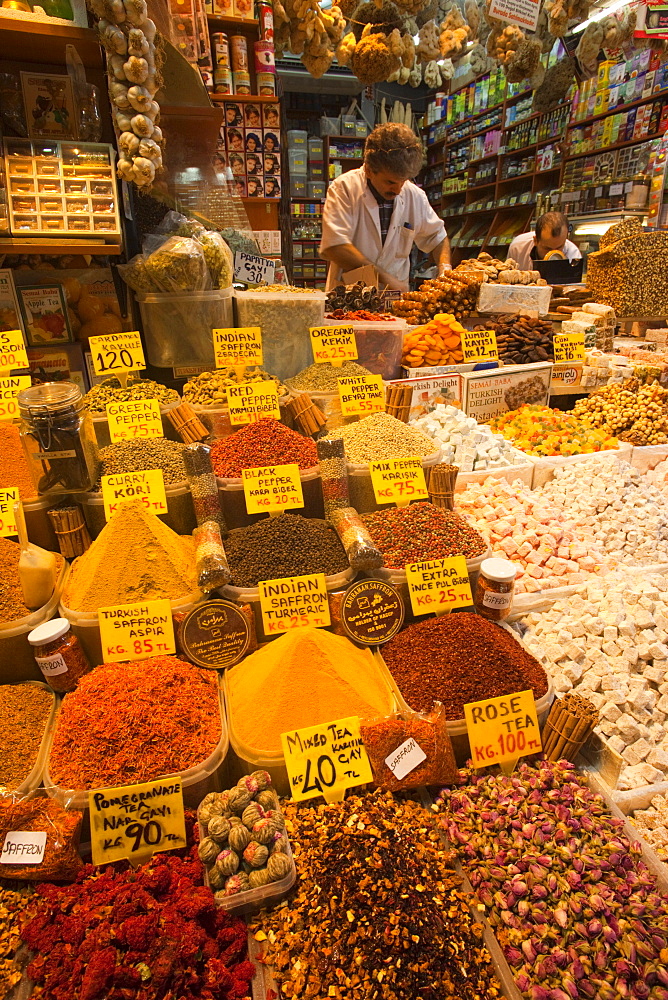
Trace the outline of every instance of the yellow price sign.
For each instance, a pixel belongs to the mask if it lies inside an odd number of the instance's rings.
[[[369,760],[360,731],[360,719],[354,716],[319,725],[281,734],[281,738],[290,787],[293,800],[301,801],[322,795],[327,802],[341,801],[347,789],[372,781],[373,777]]]
[[[345,361],[358,359],[358,352],[354,330],[352,326],[340,325],[310,328],[311,346],[315,363],[329,362],[339,368]]]
[[[338,379],[338,387],[342,416],[360,415],[365,416],[385,409],[385,391],[382,376],[378,375],[368,374],[367,375],[345,376]]]
[[[170,599],[158,599],[122,605],[100,608],[98,614],[103,662],[121,662],[175,653],[175,640]]]
[[[138,331],[120,332],[89,337],[89,342],[94,368],[96,375],[107,377],[145,369],[146,365],[140,335]]]
[[[149,860],[154,853],[178,849],[187,846],[181,777],[173,777],[144,783],[88,791],[88,797],[93,865],[99,865],[128,859],[135,867]]]
[[[419,615],[431,613],[440,614],[449,612],[456,608],[471,606],[473,601],[466,560],[463,555],[407,564],[406,569],[407,580],[413,613]]]
[[[8,537],[18,535],[18,531],[14,511],[14,504],[20,500],[18,488],[5,488],[0,490],[0,537]]]
[[[19,410],[17,398],[18,393],[23,390],[30,387],[32,381],[30,375],[17,375],[0,378],[0,421],[6,421],[13,420],[19,416]]]
[[[464,709],[471,751],[473,766],[479,768],[516,760],[522,756],[541,752],[542,745],[533,690],[526,691],[465,704]]]
[[[158,469],[139,472],[128,472],[102,476],[101,480],[105,517],[106,521],[117,511],[122,504],[133,501],[140,500],[147,511],[159,515],[168,511],[165,489],[163,471]]]
[[[300,508],[304,506],[303,494],[299,468],[296,463],[266,467],[242,469],[242,477],[247,513],[251,514]]]
[[[380,504],[394,503],[398,506],[404,506],[415,500],[428,499],[428,493],[421,459],[417,456],[403,459],[396,459],[370,462],[370,471],[376,502]]]
[[[569,363],[579,361],[584,361],[586,357],[584,333],[569,333],[565,334],[556,334],[553,336],[554,358],[555,363]]]
[[[28,368],[29,364],[23,332],[19,329],[0,332],[0,372],[5,373],[14,370]]]
[[[142,399],[123,402],[113,402],[106,405],[106,412],[111,442],[113,443],[140,438],[163,437],[163,428],[159,402],[154,399]]]
[[[464,330],[461,335],[462,350],[464,363],[487,361],[497,361],[499,357],[495,331],[491,330],[478,330],[474,331]]]
[[[278,400],[278,385],[273,380],[257,382],[243,382],[237,385],[227,386],[228,405],[231,425],[243,425],[252,423],[264,417],[272,417],[280,420],[280,408]]]
[[[241,327],[237,328],[222,328],[213,330],[213,342],[216,368],[222,368],[232,366],[261,366],[263,362],[263,353],[261,331],[261,327]]]
[[[300,627],[326,627],[331,623],[325,574],[311,574],[259,582],[260,603],[264,630],[267,636],[277,635]]]

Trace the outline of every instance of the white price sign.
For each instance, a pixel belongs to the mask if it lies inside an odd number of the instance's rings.
[[[263,257],[237,251],[234,260],[234,276],[236,280],[252,284],[259,284],[265,282],[272,285],[275,277],[275,262]]]

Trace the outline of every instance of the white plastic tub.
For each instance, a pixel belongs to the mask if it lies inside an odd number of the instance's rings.
[[[236,478],[218,478],[219,499],[228,530],[246,527],[266,517],[265,513],[251,514],[247,513],[242,479]],[[300,478],[305,506],[286,511],[286,513],[299,514],[309,518],[324,519],[324,504],[322,492],[322,484],[318,467],[301,471]]]
[[[494,467],[487,469],[468,472],[459,472],[456,483],[455,492],[462,492],[472,483],[480,483],[489,478],[500,480],[504,479],[511,483],[519,480],[524,487],[532,488],[534,465],[528,462],[516,465],[500,467]]]
[[[153,365],[159,367],[171,367],[183,365],[214,365],[212,329],[234,327],[233,289],[228,288],[215,290],[177,294],[169,293],[137,293],[145,338],[147,360]]]
[[[26,681],[43,681],[43,676],[34,659],[34,651],[26,639],[31,630],[54,617],[62,591],[68,570],[68,564],[61,556],[57,556],[59,563],[58,576],[52,597],[43,607],[22,618],[7,622],[0,622],[0,683],[12,683]]]
[[[208,792],[220,790],[220,777],[218,772],[225,760],[229,746],[229,737],[223,692],[219,685],[218,696],[221,724],[221,736],[218,744],[212,753],[201,762],[177,774],[156,775],[154,780],[167,780],[173,777],[181,777],[184,803],[187,808],[196,808]],[[88,809],[89,791],[104,791],[104,788],[70,790],[53,784],[49,772],[49,761],[47,757],[44,779],[44,785],[49,796],[58,800],[63,806],[84,811]],[[57,720],[54,729],[54,736],[57,725]]]
[[[264,368],[283,380],[293,377],[313,362],[309,328],[324,325],[325,292],[315,291],[306,293],[290,292],[264,292],[259,290],[237,292],[235,297],[238,323],[239,327],[260,326],[262,333]]]
[[[549,311],[552,289],[549,285],[543,286],[514,284],[516,285],[483,283],[480,288],[478,303],[478,312],[483,313],[516,313],[521,310],[530,310],[537,311],[539,315],[546,315]]]
[[[68,608],[61,600],[59,607],[59,615],[66,618],[70,621],[73,633],[78,638],[91,665],[96,666],[103,662],[98,617],[98,612],[78,612]],[[187,612],[203,601],[203,596],[200,592],[196,592],[170,602],[173,615]],[[68,569],[62,588],[62,593],[65,593],[71,569]],[[76,564],[77,560],[73,561],[72,568]]]
[[[182,483],[174,484],[165,488],[167,507],[167,513],[156,515],[179,535],[190,535],[197,525],[192,497],[188,484],[186,480]],[[80,496],[80,501],[88,529],[92,539],[96,539],[106,523],[102,493],[91,492]]]
[[[33,680],[19,682],[36,686],[49,693],[52,700],[51,707],[45,723],[42,737],[35,762],[32,769],[22,782],[14,789],[9,790],[26,796],[41,785],[55,728],[55,724],[58,702],[54,693],[45,683]]]
[[[218,590],[222,597],[235,603],[242,605],[246,604],[250,605],[254,613],[256,634],[258,642],[268,641],[281,635],[282,633],[267,635],[264,630],[261,609],[259,587],[249,588],[241,588],[227,585]],[[350,568],[337,574],[325,576],[326,585],[328,593],[343,589],[356,577],[354,569]]]

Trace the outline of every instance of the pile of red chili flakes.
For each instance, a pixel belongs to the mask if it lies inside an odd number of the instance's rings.
[[[134,870],[124,863],[97,868],[88,865],[73,884],[63,887],[47,884],[38,885],[37,892],[42,898],[33,916],[22,929],[23,940],[36,954],[26,973],[36,983],[33,998],[43,1000],[163,1000],[232,1000],[250,997],[253,967],[247,958],[247,929],[245,923],[214,904],[212,891],[202,885],[202,868],[194,847],[188,851],[154,855],[152,861]]]

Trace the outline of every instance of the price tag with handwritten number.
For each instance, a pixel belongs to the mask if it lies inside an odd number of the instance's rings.
[[[263,628],[267,636],[280,634],[295,628],[308,627],[327,627],[331,622],[325,574],[311,574],[259,582],[259,588]]]
[[[498,350],[495,331],[491,330],[474,331],[464,330],[461,335],[463,362],[468,363],[498,360]]]
[[[243,425],[252,423],[264,417],[272,417],[280,420],[280,408],[278,400],[278,385],[272,380],[257,382],[245,382],[227,387],[228,405],[231,425]]]
[[[553,337],[554,357],[555,363],[570,363],[578,361],[584,361],[586,357],[584,333],[569,333],[565,334],[555,334]]]
[[[134,867],[147,862],[154,853],[178,849],[187,846],[181,777],[174,777],[155,781],[89,791],[88,797],[93,865],[99,865],[128,859]]]
[[[465,556],[453,556],[429,561],[406,564],[406,573],[412,608],[415,615],[448,613],[456,608],[472,606],[473,601]]]
[[[19,499],[19,488],[6,488],[0,490],[0,537],[6,537],[17,536],[18,534],[14,512],[14,505]]]
[[[31,386],[31,376],[27,375],[11,375],[0,379],[0,421],[7,421],[16,419],[19,415],[19,410],[17,398],[18,393]]]
[[[340,367],[345,361],[358,359],[358,351],[353,326],[333,325],[331,326],[310,328],[311,344],[314,362],[319,363],[329,362],[336,367]]]
[[[338,378],[338,388],[342,412],[343,417],[356,415],[365,416],[385,409],[385,392],[382,375],[368,374]]]
[[[541,752],[542,745],[533,691],[528,690],[517,693],[466,704],[464,710],[473,764],[477,768],[514,761],[522,756]]]
[[[111,442],[113,443],[141,438],[163,437],[163,428],[159,402],[154,399],[141,399],[122,402],[114,402],[106,404],[106,411]]]
[[[103,662],[119,662],[143,659],[154,656],[174,654],[176,648],[170,599],[158,599],[130,604],[100,608],[98,614]]]
[[[14,330],[4,331],[0,332],[0,373],[5,374],[13,370],[29,368],[29,365],[23,333],[19,328]]]
[[[138,331],[120,332],[89,337],[89,342],[94,368],[96,375],[108,378],[112,376],[145,369],[146,365],[140,335]]]
[[[216,369],[233,366],[261,366],[263,362],[263,352],[261,332],[261,327],[239,327],[235,328],[222,328],[213,330],[213,341]]]
[[[273,284],[275,279],[275,261],[259,256],[237,251],[234,257],[234,274],[235,280],[251,284],[258,284],[262,283]]]
[[[252,514],[302,508],[304,504],[299,468],[296,463],[266,467],[242,469],[242,477],[247,514]]]
[[[376,501],[380,505],[394,502],[397,506],[405,506],[414,500],[428,499],[428,493],[421,459],[418,457],[371,462],[369,467]]]
[[[322,795],[327,802],[342,801],[346,789],[373,781],[370,763],[360,732],[360,719],[355,716],[320,725],[281,734],[281,738],[290,787],[293,800],[301,801]]]
[[[168,509],[164,481],[164,475],[161,469],[138,472],[118,473],[101,477],[101,482],[105,517],[106,521],[116,512],[122,504],[137,500],[141,501],[145,510],[156,515],[167,513]]]

